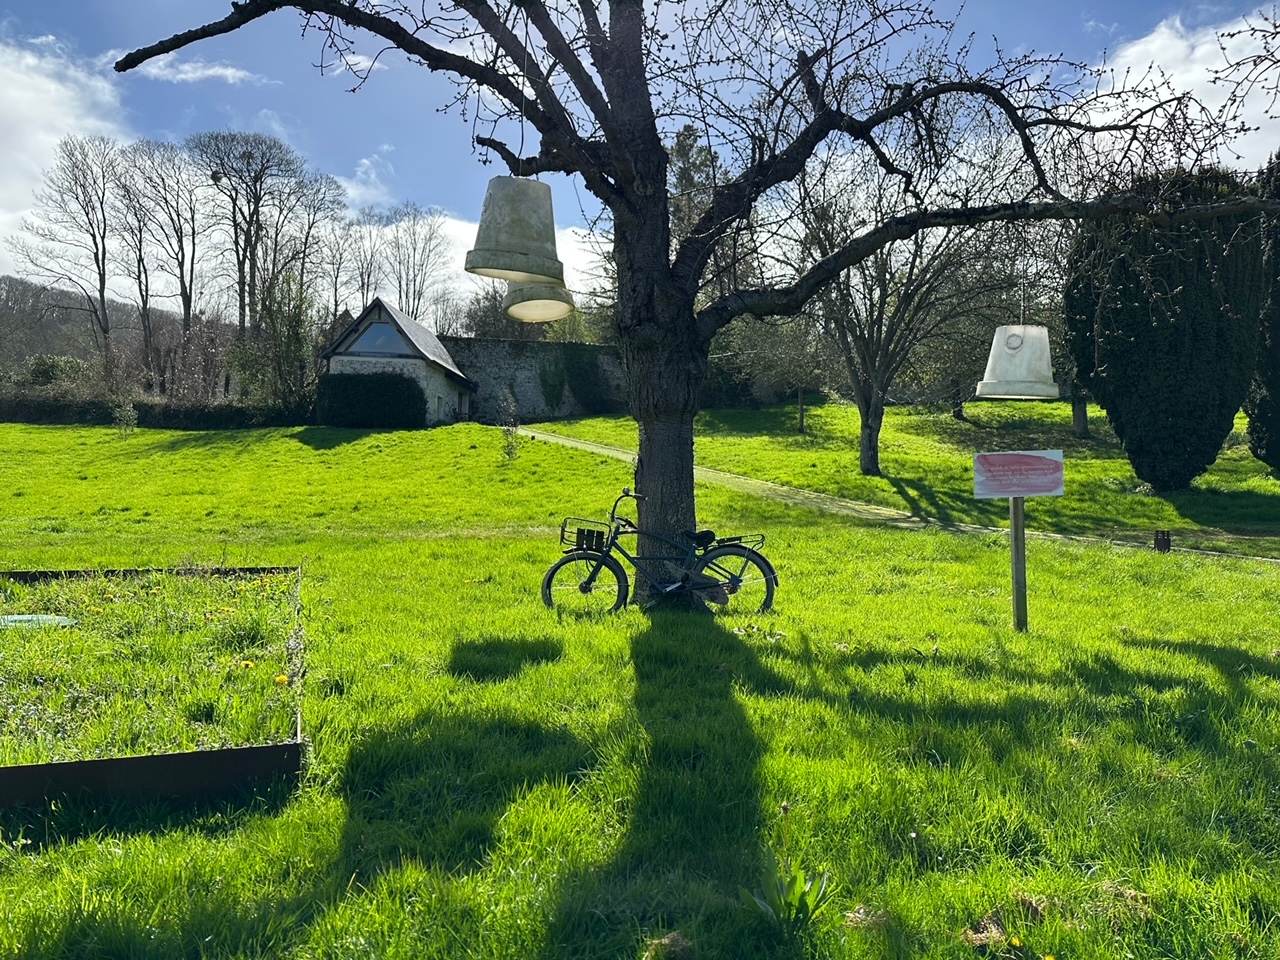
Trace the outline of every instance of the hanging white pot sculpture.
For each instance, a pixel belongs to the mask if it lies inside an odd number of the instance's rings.
[[[563,284],[563,264],[557,259],[551,191],[549,185],[534,180],[512,177],[494,177],[488,184],[474,249],[466,253],[465,270],[476,275],[517,282]]]
[[[569,290],[560,285],[508,282],[508,291],[504,297],[502,307],[505,314],[513,320],[528,322],[547,322],[557,320],[569,315],[575,307]]]
[[[995,333],[983,381],[977,384],[976,394],[979,398],[996,399],[1043,399],[1059,397],[1059,386],[1053,380],[1051,365],[1048,331],[1045,326],[1016,324],[998,327]]]
[[[494,177],[488,184],[474,248],[466,254],[465,270],[474,274],[508,281],[508,290],[503,302],[504,313],[512,319],[527,322],[547,322],[567,316],[574,308],[572,297],[564,286],[563,265],[557,256],[551,191],[549,185],[535,180],[516,177]]]

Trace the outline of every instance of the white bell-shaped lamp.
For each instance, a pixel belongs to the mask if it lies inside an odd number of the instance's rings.
[[[535,180],[513,177],[494,177],[488,184],[474,248],[465,255],[465,270],[473,274],[520,283],[547,283],[563,285],[563,265],[557,257],[551,191],[549,185]]]
[[[1017,324],[998,327],[995,333],[983,381],[977,384],[976,394],[979,398],[996,399],[1051,399],[1059,397],[1059,386],[1053,381],[1049,343],[1048,330],[1045,326]]]
[[[504,313],[513,320],[536,323],[555,321],[569,315],[574,309],[573,299],[569,291],[562,284],[528,283],[510,282],[502,306]]]

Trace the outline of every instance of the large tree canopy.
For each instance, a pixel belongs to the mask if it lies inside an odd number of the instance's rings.
[[[1254,365],[1260,311],[1269,291],[1257,218],[1221,217],[1162,231],[1143,224],[1108,223],[1083,229],[1072,253],[1072,276],[1064,294],[1064,312],[1078,373],[1103,407],[1138,477],[1160,492],[1183,489],[1214,462],[1247,395]],[[1187,203],[1239,194],[1238,178],[1226,171],[1209,170],[1196,175],[1173,174],[1139,188],[1167,194],[1171,187]]]
[[[1122,189],[1135,176],[1211,150],[1227,131],[1194,101],[1143,81],[1118,80],[1054,58],[993,52],[981,62],[965,43],[954,44],[951,25],[918,0],[792,0],[661,3],[638,0],[466,0],[440,7],[373,0],[249,0],[232,4],[230,15],[130,53],[115,65],[123,71],[203,39],[229,33],[284,8],[296,9],[336,55],[358,70],[357,43],[393,48],[457,81],[455,101],[473,111],[486,133],[475,140],[521,176],[554,170],[578,176],[608,210],[613,226],[618,289],[614,320],[640,440],[636,479],[643,525],[671,533],[694,528],[693,420],[712,336],[738,315],[793,315],[840,273],[889,244],[931,228],[1007,220],[1069,219],[1140,213],[1162,219],[1196,214]],[[864,154],[895,181],[904,204],[894,215],[862,224],[836,250],[784,272],[748,273],[755,285],[700,297],[718,249],[747,220],[759,234],[791,220],[783,187],[831,150]],[[701,215],[673,245],[666,142],[692,122],[724,161]],[[541,137],[538,152],[522,157],[512,148],[527,125]]]

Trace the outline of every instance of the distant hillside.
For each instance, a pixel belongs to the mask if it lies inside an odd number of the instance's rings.
[[[0,275],[0,374],[23,367],[31,356],[46,354],[63,355],[88,360],[98,357],[99,349],[91,319],[84,311],[82,297],[71,291],[45,287],[16,277]],[[128,351],[141,341],[136,308],[131,304],[113,300],[109,304],[113,335],[122,351]],[[153,309],[153,314],[159,322],[176,321],[178,316],[168,311],[157,311]]]

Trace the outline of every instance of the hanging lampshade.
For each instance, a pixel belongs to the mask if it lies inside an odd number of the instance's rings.
[[[1059,397],[1059,387],[1053,380],[1051,364],[1048,331],[1044,326],[1018,324],[998,327],[995,333],[983,381],[976,386],[977,397],[992,399],[1042,399]]]
[[[516,282],[563,284],[563,265],[557,257],[551,191],[549,185],[535,180],[513,177],[494,177],[488,184],[474,248],[465,255],[465,270],[477,275]]]
[[[511,319],[524,322],[549,322],[568,316],[574,308],[572,296],[562,284],[522,283],[510,282],[502,304],[504,313]]]

